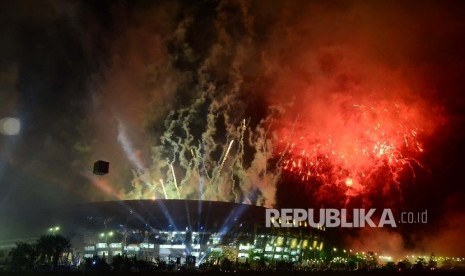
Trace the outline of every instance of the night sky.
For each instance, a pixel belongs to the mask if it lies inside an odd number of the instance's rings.
[[[463,177],[465,170],[465,5],[463,1],[133,1],[32,1],[0,1],[0,118],[15,117],[21,120],[21,134],[13,136],[0,135],[0,240],[33,236],[47,227],[46,218],[55,211],[80,203],[92,201],[145,198],[141,184],[149,170],[151,175],[164,175],[172,156],[178,156],[172,164],[187,197],[192,198],[198,188],[196,178],[182,182],[186,164],[181,153],[184,145],[199,145],[194,156],[204,156],[206,171],[211,167],[214,174],[230,140],[236,139],[230,154],[236,159],[224,162],[226,172],[232,171],[233,187],[222,185],[208,192],[212,200],[232,200],[224,196],[232,188],[236,201],[268,206],[305,207],[320,206],[340,208],[340,192],[329,190],[330,197],[322,197],[305,183],[283,175],[277,167],[279,156],[257,154],[265,138],[275,141],[267,145],[272,153],[281,136],[297,124],[313,128],[328,129],[328,123],[344,111],[345,103],[387,102],[400,105],[418,121],[423,133],[419,136],[424,152],[416,157],[421,166],[414,167],[415,179],[407,172],[397,189],[387,192],[384,184],[375,185],[362,201],[353,202],[378,208],[391,207],[399,211],[428,210],[430,221],[425,225],[408,225],[394,231],[377,229],[342,235],[348,245],[364,249],[387,246],[390,251],[401,252],[408,250],[465,256],[465,182]],[[110,173],[103,177],[92,176],[92,163],[100,159],[111,161]],[[244,147],[239,148],[241,125],[245,121]],[[378,173],[372,183],[388,183],[385,176]],[[236,168],[239,159],[246,168]],[[219,176],[211,185],[225,180]],[[264,174],[259,166],[267,166]]]

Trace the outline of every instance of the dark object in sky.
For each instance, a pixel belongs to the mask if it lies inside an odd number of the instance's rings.
[[[94,163],[93,173],[99,175],[104,175],[108,173],[109,171],[109,162],[100,160]]]

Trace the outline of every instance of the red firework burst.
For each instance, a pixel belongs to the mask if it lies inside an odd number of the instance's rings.
[[[316,129],[309,125],[305,125],[301,122],[294,125],[291,131],[282,135],[276,153],[279,158],[278,164],[284,173],[296,176],[301,182],[308,183],[312,180],[316,180],[325,185],[336,185],[345,188],[347,197],[363,193],[366,181],[382,167],[387,168],[393,182],[399,184],[399,174],[407,169],[414,175],[414,166],[422,166],[416,159],[423,151],[421,140],[422,130],[416,122],[420,119],[416,111],[403,105],[397,104],[377,103],[379,104],[363,105],[355,104],[339,109],[337,113],[329,115],[324,128]]]

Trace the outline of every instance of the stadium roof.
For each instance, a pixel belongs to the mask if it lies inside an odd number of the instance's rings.
[[[159,199],[155,200],[138,200],[116,201],[97,202],[80,205],[72,209],[71,212],[66,212],[66,220],[74,223],[74,228],[80,227],[101,229],[122,226],[130,228],[144,229],[148,230],[153,229],[169,231],[185,231],[187,227],[193,231],[218,232],[228,232],[231,230],[251,231],[257,226],[264,226],[265,222],[265,212],[266,208],[257,206],[236,203],[213,201],[191,200],[166,200]]]

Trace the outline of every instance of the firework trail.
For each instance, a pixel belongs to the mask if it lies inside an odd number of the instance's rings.
[[[228,156],[231,149],[232,145],[234,141],[235,140],[231,140],[222,161],[219,169],[218,174],[220,174],[223,168],[225,162]]]
[[[219,8],[220,12],[214,26],[218,38],[212,46],[210,53],[196,67],[198,71],[192,72],[196,83],[189,96],[192,101],[169,112],[164,121],[164,130],[156,146],[152,147],[152,162],[145,172],[136,172],[128,198],[148,198],[148,188],[143,185],[143,179],[170,179],[174,168],[179,178],[178,185],[174,182],[166,182],[166,192],[170,198],[172,194],[179,194],[179,198],[216,200],[241,202],[247,199],[249,194],[259,194],[252,204],[272,206],[275,199],[275,185],[279,172],[264,174],[268,161],[273,157],[263,153],[263,145],[273,143],[264,138],[263,126],[268,125],[265,119],[249,129],[245,119],[239,121],[235,118],[244,118],[244,107],[242,85],[244,81],[242,74],[244,65],[249,61],[248,50],[252,45],[252,39],[244,39],[244,44],[237,48],[227,57],[222,49],[232,49],[236,47],[231,35],[224,31],[229,23],[228,3],[221,3]],[[172,43],[189,47],[183,36],[191,21],[187,19],[179,23]],[[251,38],[253,34],[252,26],[249,20],[248,8],[241,4],[236,7],[244,18],[245,35]],[[224,76],[215,75],[214,70],[225,67],[224,58],[230,60],[229,69]],[[223,144],[224,138],[238,141],[239,147],[238,151],[232,151],[233,141],[228,145]],[[225,166],[226,159],[231,162],[231,166]],[[226,155],[222,158],[218,156],[222,151]],[[246,154],[251,160],[243,161]],[[261,183],[271,183],[266,186]],[[220,79],[225,81],[222,85]],[[169,165],[167,159],[172,161]],[[217,161],[221,160],[219,167]],[[161,194],[162,190],[155,193]]]
[[[174,183],[176,189],[176,193],[177,193],[179,199],[181,198],[180,195],[178,186],[176,177],[173,166],[171,165],[173,164],[170,164],[170,168],[172,175]]]
[[[165,187],[163,180],[163,179],[158,180],[160,181],[162,188],[165,199],[169,199],[168,198]]]
[[[207,105],[206,98],[211,97],[206,93],[189,107],[170,114],[165,121],[166,130],[162,136],[160,145],[153,148],[153,163],[146,171],[134,172],[135,176],[133,183],[134,189],[128,194],[128,198],[146,198],[153,196],[153,192],[143,183],[157,179],[173,179],[168,185],[163,185],[154,193],[169,198],[174,196],[178,198],[217,200],[242,202],[251,194],[258,190],[257,200],[252,204],[266,205],[271,206],[274,200],[277,178],[274,173],[264,174],[267,164],[272,155],[267,156],[264,152],[271,141],[265,138],[265,125],[269,126],[268,119],[264,119],[254,130],[248,128],[245,120],[241,120],[237,125],[228,122],[229,116],[218,116],[218,102],[214,100]],[[194,117],[200,115],[195,113],[203,104],[208,106],[210,110],[206,117],[206,125],[203,132],[195,138],[191,130]],[[227,131],[226,136],[232,138],[227,145],[221,144],[221,136],[217,135],[216,126],[220,123],[226,124]],[[254,157],[251,162],[244,162],[243,155],[252,153]],[[222,146],[224,154],[218,164],[217,153]],[[240,148],[236,151],[231,151],[236,139]],[[251,153],[245,151],[246,146],[251,148]],[[175,166],[177,174],[182,176],[179,181],[175,173]],[[180,160],[170,162],[166,159],[167,155],[172,160]],[[225,166],[226,161],[231,162],[231,166]],[[270,183],[265,186],[261,183]]]

